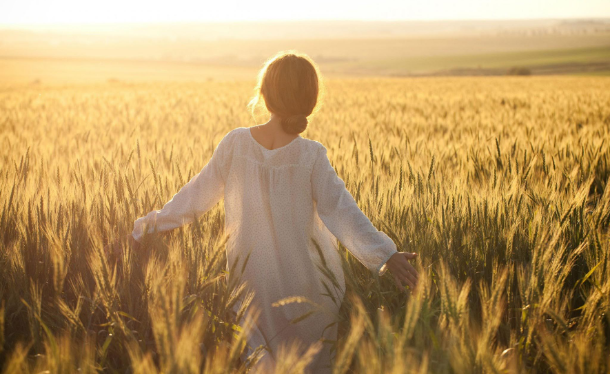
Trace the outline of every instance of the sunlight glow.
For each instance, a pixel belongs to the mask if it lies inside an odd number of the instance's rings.
[[[461,1],[449,0],[377,0],[373,2],[369,0],[344,0],[340,1],[314,0],[296,2],[280,0],[253,0],[246,1],[234,0],[214,1],[206,0],[200,1],[178,0],[174,1],[112,0],[94,2],[79,0],[26,0],[10,1],[2,0],[0,4],[0,24],[64,24],[134,22],[260,21],[271,20],[412,20],[505,19],[566,18],[593,17],[610,17],[610,0],[589,0],[585,1],[569,0],[465,0]]]

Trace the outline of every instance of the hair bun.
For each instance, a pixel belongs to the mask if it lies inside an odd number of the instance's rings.
[[[307,117],[302,114],[300,114],[289,116],[282,119],[281,124],[284,130],[285,131],[290,134],[298,134],[302,132],[307,128],[308,122]]]

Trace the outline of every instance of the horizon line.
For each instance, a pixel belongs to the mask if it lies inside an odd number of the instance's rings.
[[[290,23],[294,22],[298,23],[317,22],[349,22],[372,23],[410,23],[453,22],[504,22],[527,21],[606,21],[610,22],[610,16],[585,16],[581,17],[539,17],[507,18],[480,18],[448,19],[338,19],[334,18],[290,19],[233,20],[173,20],[129,21],[78,22],[42,22],[30,23],[20,22],[12,23],[0,22],[0,27],[14,26],[29,27],[52,26],[91,26],[114,25],[161,25],[184,24],[231,24],[235,23],[250,24],[273,23]]]

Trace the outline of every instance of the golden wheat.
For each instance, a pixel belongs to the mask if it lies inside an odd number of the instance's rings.
[[[418,252],[422,286],[412,295],[401,293],[390,276],[375,277],[341,247],[348,291],[340,315],[334,372],[610,372],[610,190],[608,186],[610,175],[610,79],[574,77],[500,78],[371,79],[329,80],[326,101],[303,136],[325,143],[337,172],[373,223],[392,237],[401,251]],[[126,245],[120,258],[107,258],[102,246],[131,232],[133,219],[161,206],[208,161],[216,144],[231,128],[254,125],[246,108],[253,82],[209,82],[198,84],[134,84],[4,87],[0,93],[0,366],[4,372],[253,372],[263,349],[243,361],[246,327],[239,327],[244,308],[236,317],[231,308],[242,297],[251,298],[227,270],[224,249],[222,202],[193,224],[176,230],[162,240],[152,236],[137,253]],[[278,355],[277,371],[302,371],[308,359],[295,358],[296,346],[286,346]]]

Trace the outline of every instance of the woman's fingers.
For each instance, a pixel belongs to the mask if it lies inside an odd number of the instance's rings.
[[[416,282],[419,277],[419,273],[417,271],[411,264],[407,263],[407,265],[405,265],[405,269],[413,278],[414,276],[414,278]]]
[[[394,278],[395,282],[399,289],[406,291],[407,291],[405,287],[403,286],[403,282],[408,285],[409,285],[410,288],[414,288],[414,287],[411,281],[406,278],[402,278],[398,276],[394,276]]]
[[[393,276],[396,285],[399,289],[403,290],[404,288],[404,287],[401,282],[399,278],[398,277],[394,275],[394,278]]]
[[[405,284],[409,285],[412,289],[415,285],[416,281],[409,273],[405,268],[400,268],[396,271],[395,275],[399,280]]]
[[[121,247],[119,241],[115,241],[113,242],[108,244],[104,246],[104,251],[106,255],[106,256],[110,256],[114,255],[115,256],[119,256],[121,253]]]
[[[139,242],[135,240],[131,234],[130,234],[127,236],[129,245],[133,248],[132,249],[136,251],[136,252],[139,251],[140,247],[140,243]]]
[[[393,269],[393,274],[399,278],[399,280],[402,280],[408,278],[408,273],[404,267],[400,266],[399,267],[394,270]]]
[[[398,272],[406,277],[410,279],[410,281],[416,284],[419,276],[418,272],[416,270],[409,262],[404,256],[403,258],[399,260],[399,266],[400,270]]]
[[[403,264],[407,267],[408,270],[416,276],[418,276],[418,272],[416,270],[411,264],[408,259],[414,259],[416,256],[412,258],[408,258],[408,254],[410,253],[405,253],[406,255],[405,255]],[[414,254],[413,252],[412,254]]]
[[[403,280],[412,290],[415,286],[415,284],[408,278],[404,278]]]
[[[104,252],[107,257],[116,257],[119,259],[121,259],[125,245],[132,248],[136,251],[138,251],[140,247],[140,243],[135,240],[131,235],[125,236],[125,242],[122,241],[122,239],[118,239],[113,242],[106,244],[103,248]]]
[[[409,286],[411,290],[415,289],[417,287],[419,276],[419,274],[413,265],[408,261],[411,259],[415,259],[418,255],[415,253],[400,253],[400,256],[396,256],[393,263],[390,267],[396,283],[400,284],[400,288],[403,289],[404,288],[403,283]]]
[[[408,280],[409,285],[412,287],[414,287],[417,283],[417,279],[415,276],[408,272],[406,272],[406,274],[405,279]]]
[[[419,275],[413,266],[407,262],[405,263],[407,264],[401,264],[400,271],[399,269],[398,273],[401,277],[406,279],[409,280],[410,286],[415,287],[417,284],[419,277]]]

